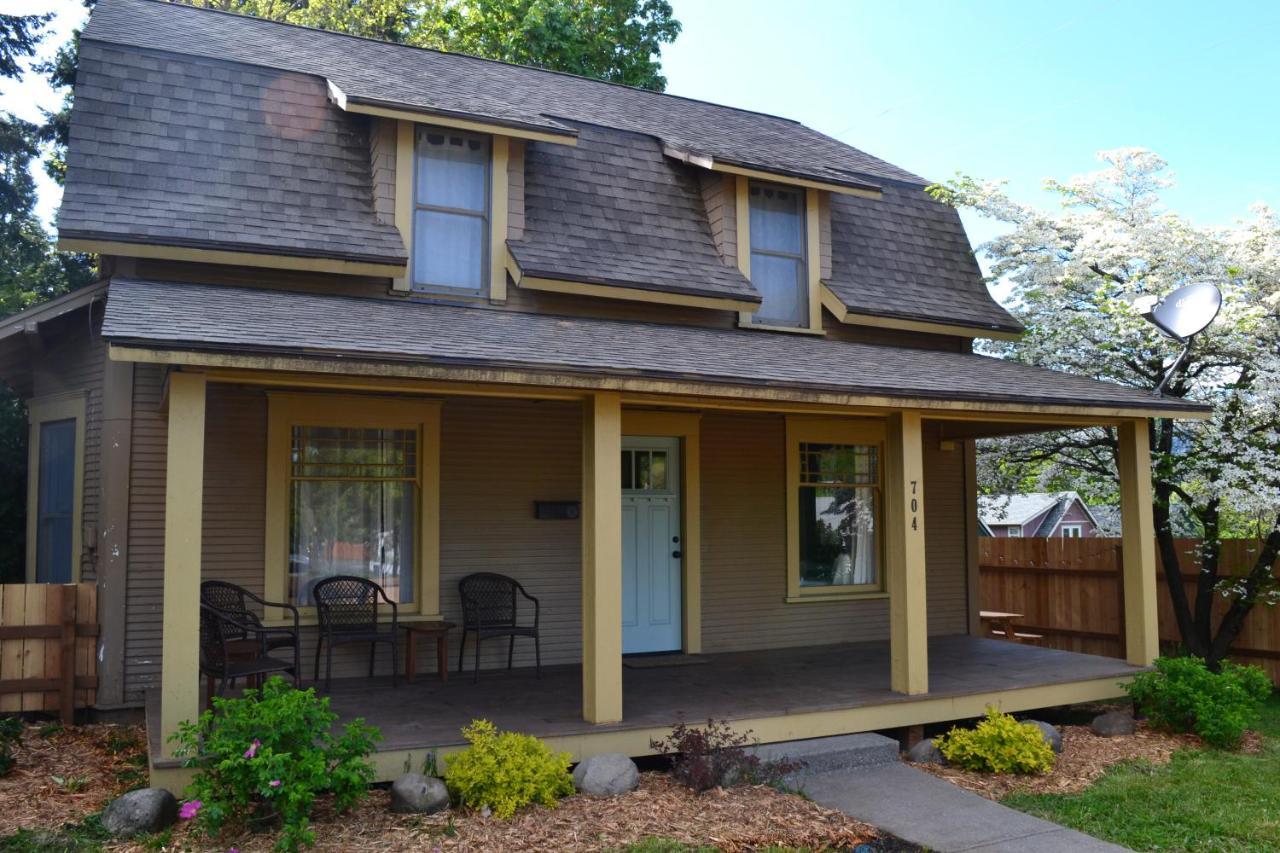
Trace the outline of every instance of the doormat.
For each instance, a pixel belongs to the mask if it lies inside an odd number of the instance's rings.
[[[628,668],[643,669],[699,665],[710,663],[710,658],[706,656],[681,654],[677,653],[628,657],[623,657],[623,665]]]

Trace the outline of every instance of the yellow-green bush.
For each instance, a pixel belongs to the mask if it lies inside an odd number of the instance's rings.
[[[487,806],[500,818],[510,818],[518,809],[536,802],[554,809],[559,798],[573,793],[574,787],[569,770],[571,758],[568,753],[553,754],[547,746],[535,737],[513,732],[499,732],[488,720],[476,720],[462,732],[470,747],[446,759],[445,782],[456,802],[475,808]]]
[[[949,762],[964,769],[997,773],[1032,773],[1047,772],[1053,768],[1055,757],[1053,750],[1038,727],[1030,723],[1020,723],[1010,715],[1000,713],[993,707],[988,707],[986,717],[973,729],[953,728],[934,743]]]

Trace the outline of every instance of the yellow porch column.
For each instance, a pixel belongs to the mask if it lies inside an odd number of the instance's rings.
[[[1122,422],[1118,427],[1118,460],[1122,530],[1122,552],[1125,619],[1125,647],[1128,662],[1138,665],[1149,665],[1159,653],[1156,587],[1156,564],[1152,499],[1150,444],[1147,420],[1135,420]]]
[[[888,418],[885,469],[885,577],[890,599],[891,690],[907,694],[920,694],[928,691],[928,673],[923,461],[921,415],[917,412],[901,412]]]
[[[164,754],[171,757],[174,745],[168,740],[182,721],[194,720],[199,712],[199,589],[201,569],[202,517],[206,389],[206,379],[203,374],[174,372],[169,376],[163,595],[161,693],[161,727]]]
[[[583,679],[583,714],[586,721],[596,723],[618,722],[622,720],[621,505],[621,401],[617,392],[599,392],[584,400],[583,443],[582,545]]]

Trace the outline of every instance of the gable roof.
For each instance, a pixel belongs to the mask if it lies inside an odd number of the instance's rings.
[[[402,107],[427,113],[478,119],[497,124],[574,135],[560,118],[643,133],[673,145],[737,165],[861,187],[885,179],[925,184],[918,176],[788,119],[586,78],[458,54],[411,47],[154,0],[100,0],[81,38],[245,63],[319,76],[331,82],[349,101]]]
[[[1077,492],[1071,491],[1047,493],[1043,492],[978,496],[979,519],[988,526],[1024,525],[1040,517],[1048,510],[1052,510],[1032,535],[1047,535],[1075,502],[1079,504],[1095,525],[1099,524],[1086,503]]]
[[[477,367],[597,377],[693,381],[731,386],[770,387],[829,394],[888,397],[901,400],[976,401],[1144,412],[1201,413],[1205,407],[1178,400],[1152,397],[1148,392],[976,354],[912,349],[737,330],[557,316],[384,298],[357,297],[229,286],[118,279],[112,280],[102,334],[113,342],[149,348],[243,354],[282,354],[321,359],[361,360],[454,368]]]
[[[880,187],[880,199],[829,193],[832,271],[824,286],[850,315],[951,326],[969,337],[977,330],[1016,334],[1022,327],[988,293],[956,210],[926,197],[923,179],[787,119],[553,72],[365,39],[157,0],[99,0],[83,33],[66,184],[59,220],[60,237],[252,253],[267,267],[266,256],[279,255],[381,265],[370,274],[398,275],[409,254],[396,228],[374,215],[367,116],[344,112],[330,102],[325,86],[332,84],[349,100],[358,96],[450,116],[469,116],[504,125],[535,126],[576,140],[576,146],[530,141],[525,148],[525,235],[507,246],[521,273],[530,277],[689,295],[747,308],[761,298],[749,281],[713,248],[705,205],[695,191],[701,169],[663,154],[669,144],[779,174]]]

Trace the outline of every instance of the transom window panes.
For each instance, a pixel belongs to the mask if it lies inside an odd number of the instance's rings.
[[[878,447],[873,445],[849,445],[801,442],[799,446],[800,458],[799,511],[800,587],[868,586],[879,583],[878,519],[880,511]]]
[[[753,316],[753,322],[771,325],[804,326],[808,321],[808,275],[805,251],[806,235],[804,190],[753,182],[749,188],[751,263],[751,281],[764,298],[761,307]]]
[[[419,290],[452,289],[478,294],[484,292],[488,265],[490,144],[486,137],[441,128],[419,127],[416,132],[413,237],[413,287]]]
[[[652,491],[664,491],[668,489],[667,464],[667,451],[659,449],[652,450],[644,449],[627,449],[622,452],[622,489],[627,490]]]
[[[402,604],[414,602],[415,528],[418,476],[418,437],[416,429],[391,429],[295,426],[291,430],[289,602],[299,605],[312,605],[311,589],[317,581],[337,574],[362,576],[380,584],[392,600]]]

